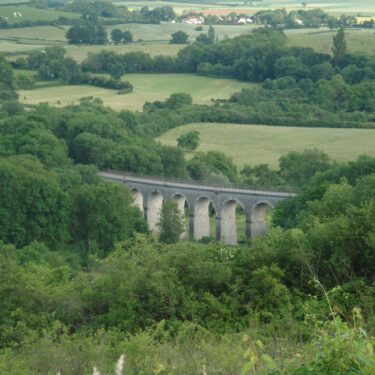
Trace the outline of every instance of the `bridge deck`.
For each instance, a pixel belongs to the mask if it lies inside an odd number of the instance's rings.
[[[233,193],[251,195],[263,195],[282,197],[291,197],[296,195],[298,191],[290,189],[282,189],[253,187],[234,185],[227,185],[205,184],[195,181],[190,181],[174,179],[168,179],[164,178],[133,175],[129,173],[116,171],[103,171],[99,173],[100,176],[109,180],[138,183],[150,185],[156,185],[168,187],[172,187],[197,190],[202,190],[226,193]]]

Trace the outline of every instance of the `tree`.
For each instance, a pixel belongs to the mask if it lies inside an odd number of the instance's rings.
[[[1,159],[0,164],[0,237],[3,241],[21,246],[25,245],[33,241],[38,241],[50,244],[66,241],[69,237],[68,230],[68,223],[69,219],[68,212],[69,203],[67,194],[60,187],[56,175],[44,169],[41,163],[25,156],[15,156]]]
[[[332,46],[333,60],[335,66],[341,66],[347,52],[347,44],[346,44],[344,28],[342,26],[337,33],[337,35],[333,37],[333,48]]]
[[[124,68],[122,64],[118,63],[116,63],[110,67],[110,71],[109,72],[112,78],[116,80],[119,80],[124,73]]]
[[[133,42],[133,36],[131,32],[127,30],[125,31],[124,31],[122,35],[123,41],[125,43],[129,43]]]
[[[282,156],[279,160],[280,175],[285,179],[287,183],[296,186],[302,186],[306,184],[309,178],[319,172],[326,170],[332,165],[328,155],[323,152],[316,149],[312,149],[310,150],[305,150],[301,153],[294,151]]]
[[[69,44],[97,44],[101,45],[107,43],[107,34],[104,28],[101,24],[92,22],[87,22],[78,24],[73,26],[67,31],[66,35]]]
[[[144,232],[145,226],[139,210],[131,205],[132,199],[130,192],[122,186],[108,183],[100,183],[95,185],[80,185],[72,194],[72,205],[73,215],[71,221],[73,240],[84,244],[85,248],[89,253],[94,247],[100,249],[103,255],[110,250],[115,242],[128,239],[136,228]]]
[[[184,106],[191,105],[192,103],[192,99],[191,95],[184,93],[175,93],[170,96],[165,102],[165,106],[170,109],[176,109],[180,108]]]
[[[212,25],[210,25],[209,29],[207,34],[200,34],[196,39],[197,42],[203,44],[209,45],[214,43],[215,41],[215,31]]]
[[[225,155],[226,154],[216,151],[210,151],[206,153],[201,152],[197,152],[191,160],[190,159],[187,165],[187,169],[193,179],[200,180],[209,180],[213,176],[216,180],[219,175],[219,177],[226,176],[230,182],[236,182],[238,178],[237,173],[237,168],[233,162],[233,160]],[[219,179],[223,180],[222,178]]]
[[[113,29],[111,33],[111,38],[113,42],[118,43],[122,42],[123,40],[123,34],[122,30],[118,29]]]
[[[197,131],[189,131],[191,132],[184,133],[177,139],[178,145],[178,147],[182,148],[189,151],[193,151],[197,149],[199,145],[199,132]]]
[[[169,244],[176,243],[179,239],[181,235],[184,231],[184,220],[182,212],[179,209],[176,203],[171,200],[164,200],[161,212],[161,215],[159,223],[160,232],[159,236],[159,240],[164,243]]]
[[[171,38],[170,44],[187,44],[188,42],[188,36],[185,32],[181,31],[177,31],[171,35],[172,39]]]

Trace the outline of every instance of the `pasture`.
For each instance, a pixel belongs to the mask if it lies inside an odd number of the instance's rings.
[[[213,124],[203,124],[191,124],[172,129],[158,138],[161,143],[168,145],[177,145],[176,139],[183,133],[193,130],[200,131],[200,145],[197,151],[220,151],[233,158],[234,162],[240,167],[246,164],[253,165],[265,163],[276,169],[280,156],[290,151],[302,151],[306,149],[317,148],[325,152],[333,159],[339,161],[353,160],[363,153],[375,157],[375,130],[359,129],[305,128],[253,125]]]
[[[71,57],[77,61],[81,62],[87,57],[89,53],[98,53],[104,50],[122,54],[130,52],[136,52],[141,51],[149,54],[152,56],[160,55],[171,56],[176,56],[179,50],[185,46],[181,45],[161,44],[152,44],[134,43],[136,44],[120,45],[92,46],[76,46],[70,45],[64,46],[67,52],[67,56]]]
[[[159,6],[172,6],[177,14],[181,14],[185,11],[192,11],[201,12],[205,14],[223,15],[232,12],[251,14],[264,9],[270,9],[285,8],[289,10],[320,8],[329,13],[337,15],[346,14],[357,15],[357,13],[366,13],[375,14],[374,4],[374,0],[311,0],[307,1],[307,6],[303,8],[302,1],[298,0],[275,0],[253,1],[251,6],[244,4],[244,1],[232,0],[227,1],[223,0],[207,0],[201,3],[198,1],[181,2],[177,1],[162,1],[158,0],[154,1],[149,0],[135,1],[130,0],[125,2],[121,1],[113,2],[118,5],[125,5],[132,9],[138,9],[145,5],[151,8]]]
[[[66,105],[79,102],[79,98],[90,96],[102,99],[104,104],[118,110],[124,109],[135,110],[142,110],[143,104],[147,101],[151,101],[162,100],[170,96],[172,93],[183,92],[191,94],[195,103],[204,104],[210,103],[212,98],[219,99],[224,99],[228,98],[235,92],[250,86],[252,84],[229,79],[218,79],[205,77],[201,77],[189,74],[129,74],[122,78],[132,83],[134,87],[134,91],[130,94],[118,95],[117,91],[90,86],[81,85],[73,86],[63,86],[45,87],[33,90],[23,90],[19,91],[20,101],[25,104],[36,104],[44,102],[48,102],[52,105]]]
[[[286,34],[288,37],[288,46],[309,47],[319,52],[331,54],[332,42],[332,38],[337,32],[337,30],[322,29],[321,30],[301,29],[296,30],[286,30]],[[375,54],[375,35],[373,29],[345,29],[346,36],[346,40],[349,52],[356,53],[362,53]]]
[[[37,44],[66,43],[66,38],[65,36],[67,29],[62,27],[50,26],[37,26],[33,27],[17,28],[10,29],[6,29],[0,30],[0,40],[11,41],[15,43],[24,44]]]
[[[68,18],[77,18],[80,16],[78,14],[52,10],[53,9],[43,9],[35,8],[25,5],[11,5],[7,6],[0,6],[0,16],[4,18],[8,23],[15,24],[20,22],[29,21],[41,21],[39,20],[48,21],[52,21],[56,20],[61,16]]]
[[[203,31],[196,31],[196,25],[189,25],[181,23],[174,23],[164,22],[159,25],[155,24],[136,24],[116,25],[107,28],[109,35],[113,28],[118,28],[124,30],[129,30],[133,35],[134,41],[157,42],[169,43],[171,38],[171,34],[177,31],[183,31],[189,35],[189,41],[194,41],[197,36],[202,33],[207,33],[209,26],[203,25]],[[215,25],[214,27],[219,39],[223,39],[224,37],[228,37],[232,38],[236,36],[251,32],[251,31],[258,26],[250,25]]]
[[[89,52],[95,53],[104,49],[120,53],[135,51],[143,51],[152,55],[164,55],[175,56],[184,45],[170,45],[171,34],[179,30],[186,32],[191,43],[202,31],[195,31],[196,26],[177,23],[161,23],[160,25],[152,24],[137,24],[115,25],[107,28],[109,35],[113,28],[118,28],[131,31],[134,37],[134,43],[127,45],[83,46],[76,46],[68,45],[65,35],[67,30],[66,26],[62,27],[46,26],[30,27],[0,30],[0,52],[15,52],[26,51],[51,45],[62,45],[66,47],[68,55],[80,62],[86,58]],[[310,47],[320,52],[331,53],[332,38],[336,31],[325,28],[320,29],[300,29],[286,30],[285,32],[288,37],[290,46]],[[375,53],[375,39],[374,30],[368,29],[346,29],[348,50],[355,53]],[[243,34],[249,33],[254,29],[255,25],[216,25],[215,29],[220,41],[226,37],[233,37]],[[203,26],[203,33],[208,31],[208,26]]]

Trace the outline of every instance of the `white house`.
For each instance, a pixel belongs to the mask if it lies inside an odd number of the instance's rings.
[[[182,23],[193,25],[200,25],[204,23],[204,19],[201,17],[189,16],[191,17],[184,18],[182,21]]]

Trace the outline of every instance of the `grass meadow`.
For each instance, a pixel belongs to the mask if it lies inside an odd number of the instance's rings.
[[[263,9],[268,9],[285,8],[288,10],[297,10],[303,8],[301,0],[275,0],[253,1],[251,5],[245,5],[244,1],[232,0],[225,1],[207,0],[201,3],[198,1],[183,2],[169,1],[135,1],[130,0],[125,2],[121,1],[114,1],[118,5],[125,5],[132,9],[138,9],[143,6],[147,6],[151,8],[169,5],[173,7],[176,13],[181,14],[185,11],[195,11],[202,12],[206,14],[213,14],[218,15],[227,14],[231,12],[242,12],[246,14],[251,14]],[[360,12],[363,13],[370,13],[374,14],[374,0],[308,0],[306,8],[320,8],[329,13],[338,15],[343,14],[350,14],[355,15]]]
[[[104,49],[120,53],[135,51],[143,51],[152,55],[176,55],[184,45],[169,45],[171,34],[179,30],[186,32],[189,36],[189,40],[193,41],[201,32],[195,30],[196,26],[183,24],[161,23],[160,25],[150,24],[138,24],[116,25],[107,28],[109,35],[113,28],[118,28],[131,31],[136,42],[129,45],[77,46],[68,45],[65,35],[68,27],[41,26],[0,30],[0,52],[20,52],[52,45],[63,45],[67,50],[68,55],[80,62],[84,60],[90,52],[95,53]],[[326,28],[320,29],[303,29],[285,30],[290,46],[310,47],[320,52],[331,53],[332,38],[337,31]],[[355,53],[375,53],[375,38],[374,31],[370,29],[346,29],[348,50]],[[216,25],[215,30],[220,40],[227,37],[231,38],[243,34],[249,33],[254,29],[255,25]],[[208,31],[208,26],[203,26],[204,32]]]
[[[147,101],[163,100],[173,93],[179,92],[183,92],[191,94],[195,103],[203,104],[210,103],[212,98],[219,99],[225,99],[235,92],[250,86],[252,84],[229,79],[220,79],[205,77],[201,77],[189,74],[131,74],[123,76],[123,80],[131,81],[134,87],[134,91],[130,94],[118,95],[117,91],[83,85],[71,86],[59,86],[38,88],[33,90],[23,90],[19,91],[20,101],[25,104],[35,104],[46,102],[52,105],[66,105],[79,102],[79,98],[91,96],[102,99],[105,105],[109,106],[117,110],[125,109],[134,110],[142,110],[143,104]]]
[[[325,152],[333,159],[339,161],[353,160],[363,153],[375,157],[375,130],[358,129],[306,128],[252,125],[216,124],[203,124],[191,124],[173,129],[158,138],[161,143],[169,145],[177,145],[176,139],[183,133],[193,130],[200,131],[200,145],[197,151],[207,151],[211,150],[220,151],[233,158],[234,162],[240,167],[246,164],[253,165],[265,163],[276,169],[280,156],[292,150],[299,151],[306,149],[317,148]]]
[[[78,18],[80,14],[58,11],[50,9],[42,9],[30,7],[26,5],[10,5],[8,6],[0,6],[0,16],[5,18],[8,22],[13,24],[25,21],[36,21],[41,20],[48,21],[52,21],[56,20],[61,16],[68,18]]]
[[[10,29],[6,29],[0,30],[0,40],[12,40],[16,43],[25,44],[43,44],[46,42],[55,42],[66,43],[66,38],[65,36],[67,29],[66,27],[46,26],[37,26],[33,27],[17,28]]]
[[[81,62],[87,57],[89,53],[98,53],[104,50],[122,54],[130,52],[136,52],[141,51],[149,54],[152,56],[160,55],[171,56],[176,56],[179,50],[185,46],[181,45],[161,44],[148,44],[134,43],[136,44],[120,45],[94,46],[75,46],[71,45],[65,46],[67,52],[67,56],[71,57],[77,61]]]
[[[299,29],[301,30],[286,30],[286,34],[288,37],[288,42],[289,46],[305,47],[309,47],[319,52],[331,54],[332,42],[333,37],[337,32],[337,30],[322,29],[324,30]],[[355,53],[362,53],[375,54],[375,34],[373,29],[345,29],[348,51]],[[375,9],[375,2],[374,7]]]

